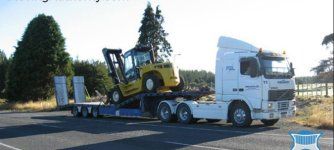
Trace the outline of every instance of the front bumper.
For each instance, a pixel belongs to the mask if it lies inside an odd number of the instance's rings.
[[[253,117],[251,117],[255,120],[268,119],[277,119],[290,117],[294,117],[296,113],[296,110],[294,109],[288,109],[290,110],[274,111],[270,111],[264,112],[266,111],[260,112],[253,112]]]
[[[277,119],[281,118],[294,117],[296,113],[296,109],[295,100],[288,100],[290,101],[284,100],[286,101],[274,101],[276,102],[271,101],[269,102],[267,101],[263,102],[262,106],[268,106],[268,102],[269,103],[273,104],[271,108],[254,110],[253,110],[252,114],[253,112],[252,118],[256,120],[267,119]]]

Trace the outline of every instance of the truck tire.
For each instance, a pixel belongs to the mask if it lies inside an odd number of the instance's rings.
[[[160,85],[159,80],[156,76],[152,74],[149,74],[145,76],[143,82],[143,87],[145,92],[157,92],[158,89]]]
[[[232,122],[233,126],[238,127],[249,127],[252,122],[250,111],[248,107],[248,106],[243,103],[236,103],[232,108],[231,117],[230,115]]]
[[[123,98],[123,96],[118,87],[114,88],[107,94],[110,96],[108,96],[111,104],[118,104],[122,102]]]
[[[89,116],[88,108],[85,106],[83,106],[81,110],[82,114],[82,115],[84,118],[88,118]]]
[[[206,119],[207,122],[212,123],[218,122],[222,120],[218,119]]]
[[[93,118],[99,118],[100,116],[99,112],[99,108],[97,107],[93,107],[92,110],[92,114]]]
[[[260,121],[266,126],[272,126],[278,122],[280,120],[278,119],[272,119],[268,120],[264,119]]]
[[[73,106],[72,111],[73,117],[80,117],[81,114],[80,113],[78,110],[79,109],[75,106]]]
[[[180,78],[180,83],[176,86],[174,87],[170,87],[170,89],[174,92],[181,91],[185,88],[184,87],[185,82],[183,77],[181,75]]]
[[[189,109],[188,105],[184,104],[180,104],[177,109],[177,118],[179,122],[184,124],[188,124],[196,122],[196,120],[192,118],[194,117],[192,116],[190,108]]]
[[[176,120],[176,116],[172,114],[171,110],[168,104],[164,103],[163,103],[159,106],[158,111],[158,118],[164,123],[168,123],[177,121]]]

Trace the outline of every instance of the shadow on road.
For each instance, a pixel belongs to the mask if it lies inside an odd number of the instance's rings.
[[[98,140],[86,145],[75,146],[67,149],[112,149],[116,148],[135,149],[173,149],[182,148],[191,145],[198,145],[209,142],[213,142],[261,132],[279,129],[276,127],[266,127],[262,125],[253,125],[248,128],[237,128],[233,127],[229,124],[215,123],[209,123],[202,121],[196,124],[184,125],[185,124],[173,123],[163,124],[156,120],[150,119],[124,118],[109,117],[100,119],[93,119],[77,118],[66,116],[39,116],[37,117],[31,117],[31,119],[41,123],[34,123],[23,125],[4,127],[0,128],[0,139],[14,138],[37,135],[75,131],[86,133],[88,136],[93,134],[93,136],[108,135],[102,142]],[[116,136],[120,133],[124,135],[128,134],[133,136],[122,137],[117,139],[111,137]],[[149,132],[145,134],[141,133]]]

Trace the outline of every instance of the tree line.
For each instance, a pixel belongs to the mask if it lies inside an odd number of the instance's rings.
[[[52,16],[48,16],[43,14],[39,14],[29,22],[20,41],[18,41],[13,54],[8,59],[2,50],[0,50],[0,98],[5,98],[11,101],[43,100],[51,98],[54,94],[54,85],[53,80],[54,76],[67,76],[67,85],[71,96],[72,90],[71,80],[73,76],[84,76],[87,90],[91,95],[95,95],[95,89],[104,95],[112,86],[112,82],[108,75],[108,69],[104,62],[93,60],[73,60],[65,49],[65,40],[58,24]],[[155,57],[169,57],[172,52],[171,46],[166,38],[168,34],[163,28],[164,19],[158,5],[154,11],[150,3],[148,3],[143,15],[142,24],[138,31],[140,35],[137,42],[134,47],[144,45],[151,45],[155,53]]]

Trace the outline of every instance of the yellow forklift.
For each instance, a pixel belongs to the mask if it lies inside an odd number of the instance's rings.
[[[118,104],[131,97],[137,94],[142,93],[151,93],[172,91],[174,92],[183,90],[184,84],[184,79],[179,76],[179,70],[170,62],[157,62],[154,56],[153,48],[149,46],[138,46],[128,51],[123,54],[121,49],[110,49],[104,48],[102,51],[109,69],[109,75],[112,79],[114,85],[112,89],[108,92],[107,97],[107,103]]]

